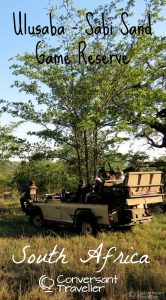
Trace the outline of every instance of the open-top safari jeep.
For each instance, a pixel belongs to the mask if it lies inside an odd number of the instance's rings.
[[[77,198],[75,194],[67,194],[67,197],[62,198],[61,196],[53,195],[49,195],[39,201],[30,204],[28,213],[30,217],[30,222],[34,225],[38,227],[42,226],[46,222],[52,222],[67,225],[71,225],[76,227],[84,234],[95,233],[100,228],[113,228],[130,226],[150,221],[153,218],[148,209],[149,204],[161,203],[164,197],[163,190],[163,185],[162,181],[163,175],[159,170],[154,172],[128,172],[124,181],[106,180],[103,184],[101,193],[99,194],[92,192],[86,200],[84,199],[81,200]]]

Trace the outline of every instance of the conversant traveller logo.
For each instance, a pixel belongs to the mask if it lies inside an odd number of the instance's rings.
[[[80,292],[85,293],[90,292],[97,293],[102,291],[106,288],[106,284],[116,284],[119,279],[116,275],[109,277],[95,277],[97,276],[91,277],[66,277],[62,274],[60,274],[55,280],[46,276],[47,275],[42,275],[39,279],[39,284],[40,288],[44,290],[46,293],[50,293],[58,289],[59,292],[65,292],[65,293],[69,292],[73,293]]]

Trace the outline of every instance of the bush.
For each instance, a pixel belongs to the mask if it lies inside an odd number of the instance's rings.
[[[65,189],[70,191],[70,190],[74,189],[76,183],[76,179],[72,176],[70,177],[67,170],[65,165],[63,163],[59,162],[52,162],[45,160],[41,161],[39,161],[21,162],[17,168],[16,169],[13,175],[13,182],[16,186],[17,188],[20,192],[24,192],[29,184],[30,181],[33,180],[35,181],[38,188],[39,193],[45,193],[58,192],[65,188]]]

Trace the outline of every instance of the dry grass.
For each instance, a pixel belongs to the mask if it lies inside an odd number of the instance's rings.
[[[0,206],[0,278],[1,285],[0,299],[7,300],[37,300],[54,299],[58,300],[75,299],[84,299],[88,300],[97,299],[114,299],[130,299],[129,292],[132,291],[138,292],[135,299],[140,299],[138,291],[166,293],[166,215],[162,214],[156,215],[151,223],[137,226],[128,232],[115,232],[99,233],[97,237],[81,237],[72,232],[61,229],[56,230],[57,236],[48,229],[50,228],[36,229],[30,225],[28,219],[21,211],[16,201],[1,201]],[[45,273],[48,277],[56,279],[59,274],[64,274],[65,277],[78,276],[76,277],[95,276],[108,277],[117,275],[119,279],[117,284],[107,284],[103,294],[86,293],[73,294],[59,293],[57,289],[52,293],[48,294],[39,287],[39,278]],[[104,246],[103,255],[107,253],[108,249],[115,246],[118,252],[122,251],[127,255],[138,251],[140,255],[148,254],[151,264],[116,264],[110,259],[101,273],[95,273],[103,263],[101,260],[98,265],[95,260],[91,261],[87,264],[82,264],[79,257],[86,258],[89,249],[96,249],[102,242]],[[40,254],[50,253],[57,243],[59,251],[64,247],[68,260],[67,264],[58,263],[50,265],[46,263],[36,264],[28,264],[25,262],[21,264],[15,264],[12,260],[12,254],[19,260],[23,259],[22,248],[29,244],[31,248],[27,250],[28,255],[35,254],[36,256]],[[165,299],[162,293],[158,299]]]

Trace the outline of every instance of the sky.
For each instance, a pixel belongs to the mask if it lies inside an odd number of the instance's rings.
[[[13,24],[13,19],[12,15],[14,11],[16,14],[20,11],[23,13],[27,13],[28,25],[36,25],[40,24],[47,25],[48,23],[48,17],[46,14],[46,8],[48,5],[49,0],[37,0],[33,1],[25,0],[0,0],[0,35],[1,39],[0,48],[0,74],[1,82],[0,95],[0,99],[6,99],[9,101],[17,101],[22,100],[22,96],[16,88],[12,88],[10,87],[13,82],[16,78],[15,77],[10,69],[11,61],[9,61],[10,58],[15,56],[18,53],[23,53],[26,51],[30,52],[35,51],[36,40],[29,36],[18,36],[14,33]],[[76,7],[81,8],[87,8],[88,11],[93,11],[95,7],[102,4],[109,3],[109,1],[103,0],[95,0],[91,1],[87,0],[82,1],[80,0],[75,0],[74,2]],[[33,126],[29,123],[28,123],[21,126],[16,132],[17,135],[21,137],[26,137],[26,132]],[[140,16],[144,6],[145,2],[144,0],[139,0],[141,1],[137,1],[137,16]],[[1,124],[6,124],[14,120],[8,115],[6,114],[1,117]],[[164,23],[156,28],[157,34],[165,34],[165,28]],[[163,151],[158,151],[154,150],[149,153],[154,156],[158,155],[163,154]],[[119,150],[124,152],[128,151],[129,144],[125,144]],[[134,150],[140,150],[140,141],[133,144]],[[53,6],[62,0],[50,0]],[[163,14],[166,18],[166,8],[163,12]],[[147,150],[147,147],[142,145],[143,149]]]

